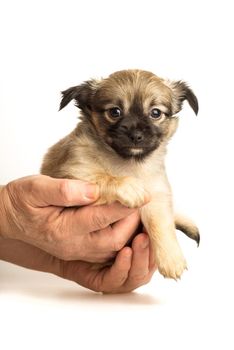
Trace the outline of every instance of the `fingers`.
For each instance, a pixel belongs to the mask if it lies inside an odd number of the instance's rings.
[[[104,269],[98,273],[93,280],[92,287],[95,279],[95,286],[96,290],[106,293],[124,293],[129,292],[147,283],[151,280],[152,276],[156,269],[156,265],[150,263],[154,261],[151,256],[152,252],[149,240],[147,234],[139,234],[133,241],[132,248],[124,247],[117,255],[114,264],[110,267]],[[89,288],[95,290],[93,289],[89,283]]]
[[[132,266],[129,277],[130,278],[136,281],[140,281],[146,277],[149,271],[149,238],[147,234],[138,234],[136,238],[133,240],[132,245],[133,252]]]
[[[82,205],[89,204],[97,200],[98,196],[98,186],[91,184],[79,180],[65,179],[58,179],[52,178],[48,176],[42,175],[38,175],[24,178],[17,180],[22,190],[28,194],[28,200],[32,206],[40,207],[52,205],[57,206],[65,206],[65,207]]]
[[[74,281],[85,287],[97,292],[110,293],[124,293],[129,292],[149,282],[156,268],[155,264],[149,263],[154,260],[150,257],[151,251],[148,236],[145,234],[139,234],[133,241],[132,248],[128,247],[124,247],[117,255],[114,264],[109,267],[101,268],[98,270],[92,268],[92,264],[80,261],[66,262],[61,263],[62,269],[59,275],[63,277]]]
[[[79,217],[81,223],[82,221],[85,226],[81,228],[91,232],[103,229],[116,222],[132,214],[137,212],[139,210],[132,208],[128,208],[117,202],[108,205],[92,206],[79,208],[77,211],[77,218]]]
[[[71,212],[69,216],[66,215],[66,219],[63,224],[67,228],[68,232],[76,232],[78,230],[84,233],[76,245],[76,237],[69,251],[73,251],[75,254],[66,258],[60,254],[59,256],[66,260],[81,260],[89,262],[103,263],[115,257],[117,252],[125,246],[135,233],[140,221],[140,217],[137,211],[130,215],[111,225],[109,225],[103,229],[90,232],[90,221],[88,215],[96,207],[88,207],[89,211],[81,210],[85,208],[73,209],[66,209]],[[79,256],[76,255],[79,251]],[[82,216],[79,215],[81,211]],[[77,223],[79,224],[77,228]]]
[[[114,265],[110,267],[102,268],[99,270],[93,269],[93,264],[81,261],[68,261],[70,262],[61,261],[60,270],[58,274],[59,276],[76,282],[82,286],[90,289],[97,292],[103,292],[110,293],[121,292],[122,286],[128,278],[128,273],[131,266],[131,259],[132,253],[131,248],[126,247],[120,252],[116,258]]]
[[[121,250],[117,256],[113,265],[109,268],[104,271],[104,274],[102,278],[102,283],[98,284],[100,285],[99,290],[100,291],[107,293],[118,293],[125,292],[125,289],[123,287],[128,278],[129,271],[131,267],[132,252],[131,248],[127,247],[126,247]]]
[[[134,239],[132,243],[132,249],[133,253],[132,260],[131,269],[130,269],[128,278],[125,283],[124,288],[125,292],[129,292],[149,282],[151,279],[156,269],[156,266],[151,245],[147,234],[142,233],[137,235]]]
[[[138,227],[140,220],[140,216],[138,212],[135,212],[130,215],[113,224],[113,225],[101,230],[90,233],[90,241],[99,251],[110,252],[118,252],[130,241],[132,237],[135,233]]]
[[[118,251],[131,241],[132,237],[135,235],[140,224],[140,215],[139,211],[137,211],[132,214],[113,224],[112,227],[113,232],[112,233],[112,238],[111,238],[113,246],[114,251]]]

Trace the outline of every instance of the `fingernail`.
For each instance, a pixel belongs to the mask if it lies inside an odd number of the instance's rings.
[[[141,248],[144,249],[146,249],[149,245],[149,239],[150,238],[146,237],[141,244]]]
[[[98,186],[97,186],[93,184],[87,184],[85,188],[85,190],[84,197],[89,200],[94,200],[98,198]]]

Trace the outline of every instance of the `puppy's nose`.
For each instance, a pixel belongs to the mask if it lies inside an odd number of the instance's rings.
[[[138,130],[134,130],[136,131],[132,131],[129,136],[131,140],[135,143],[139,143],[139,142],[143,141],[143,137],[144,139],[142,131]]]

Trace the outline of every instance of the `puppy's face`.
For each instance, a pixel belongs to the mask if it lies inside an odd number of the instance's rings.
[[[143,159],[153,151],[159,147],[161,143],[167,141],[176,129],[177,121],[173,116],[181,110],[184,99],[187,99],[194,112],[197,114],[198,110],[198,104],[197,99],[190,88],[183,82],[167,82],[159,78],[152,73],[139,70],[126,70],[114,73],[107,78],[99,81],[95,80],[88,81],[79,86],[73,87],[63,92],[63,97],[61,102],[60,109],[67,105],[72,99],[76,99],[76,105],[83,111],[83,120],[87,119],[93,125],[98,136],[104,142],[123,158],[128,158]]]

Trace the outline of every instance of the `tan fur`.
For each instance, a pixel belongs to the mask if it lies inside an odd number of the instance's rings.
[[[176,237],[175,230],[175,216],[172,201],[172,195],[165,171],[164,160],[167,142],[177,129],[178,118],[171,118],[167,120],[161,121],[165,135],[165,139],[156,150],[151,153],[144,161],[138,162],[133,159],[125,159],[116,154],[108,144],[108,133],[101,123],[98,113],[91,111],[90,115],[92,125],[86,121],[84,113],[81,121],[73,132],[50,148],[44,159],[41,170],[42,173],[54,177],[79,179],[92,182],[98,185],[100,189],[100,200],[95,204],[103,204],[118,201],[127,207],[140,207],[142,221],[151,239],[157,263],[160,273],[167,277],[178,279],[186,267],[186,263]],[[101,104],[104,108],[118,105],[119,101],[123,101],[123,107],[127,113],[136,95],[142,100],[144,110],[148,110],[150,105],[161,105],[165,110],[170,110],[173,103],[173,92],[163,80],[148,72],[137,71],[128,71],[118,72],[99,82],[99,90],[95,97],[95,102]],[[188,219],[177,217],[177,221],[182,222],[183,225],[192,230],[194,226]],[[89,131],[94,127],[96,132],[105,142],[103,143]],[[145,198],[149,193],[152,199],[148,204],[143,206]],[[113,122],[109,116],[104,116],[107,123]]]

